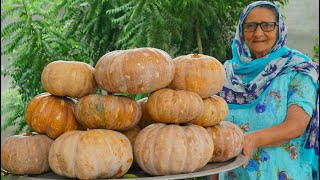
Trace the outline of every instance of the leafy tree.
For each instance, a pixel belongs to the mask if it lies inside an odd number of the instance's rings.
[[[231,52],[230,45],[235,33],[237,23],[240,13],[246,5],[255,1],[251,0],[234,1],[232,0],[208,0],[204,1],[198,0],[184,0],[180,1],[174,0],[156,0],[152,1],[140,0],[136,0],[130,1],[128,0],[120,6],[114,9],[107,11],[108,14],[121,14],[113,22],[119,26],[123,26],[117,45],[122,49],[127,49],[133,46],[139,47],[150,46],[162,49],[169,53],[172,57],[193,53],[197,53],[206,54],[215,57],[223,62],[227,59],[231,58]],[[284,5],[286,0],[274,1],[280,5]]]
[[[314,53],[315,53],[312,59],[313,61],[319,63],[319,36],[316,36],[315,39],[315,45],[313,47]]]
[[[53,1],[45,0],[6,0],[1,3],[1,21],[8,19],[13,20],[1,30],[1,55],[9,56],[9,65],[1,68],[2,75],[12,77],[12,91],[2,96],[15,97],[19,105],[9,102],[11,98],[1,98],[1,108],[6,108],[1,113],[8,121],[1,127],[1,131],[12,125],[19,124],[18,130],[14,133],[20,133],[26,125],[24,112],[27,104],[34,96],[44,92],[41,82],[41,72],[48,63],[58,60],[82,61],[95,66],[100,57],[107,52],[119,49],[128,49],[134,47],[153,47],[165,50],[173,57],[191,53],[201,53],[215,57],[222,62],[231,57],[230,43],[233,38],[239,15],[243,8],[253,0],[236,1],[230,0],[155,0],[151,1],[143,0],[77,0],[73,1],[65,0],[57,0]],[[138,95],[122,94],[139,100],[149,94]],[[284,5],[287,0],[278,0],[278,5]]]

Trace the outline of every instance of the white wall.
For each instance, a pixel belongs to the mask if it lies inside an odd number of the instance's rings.
[[[285,18],[285,22],[287,26],[288,32],[288,37],[287,46],[298,50],[312,58],[314,54],[313,49],[314,44],[315,46],[315,38],[319,33],[319,0],[289,0],[289,3],[282,9],[282,13]]]

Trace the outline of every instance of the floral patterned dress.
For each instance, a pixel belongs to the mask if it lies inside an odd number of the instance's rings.
[[[295,104],[301,107],[312,117],[312,111],[315,107],[315,100],[317,96],[317,91],[312,80],[309,76],[295,72],[290,72],[274,79],[269,89],[259,103],[251,107],[243,109],[230,109],[228,114],[226,120],[235,123],[242,129],[244,133],[248,133],[257,130],[274,126],[283,122],[285,118],[287,109],[290,105]],[[306,136],[306,132],[301,136],[290,141],[289,141],[278,147],[263,148],[259,148],[255,151],[253,156],[245,169],[241,167],[226,173],[220,174],[220,179],[234,180],[247,180],[251,179],[272,180],[292,180],[309,180],[316,179],[317,173],[312,167],[311,164],[304,159],[307,152],[304,148],[304,144]],[[311,143],[318,143],[314,136],[309,136],[312,137]],[[238,102],[242,102],[240,98]],[[233,98],[229,96],[228,98]]]

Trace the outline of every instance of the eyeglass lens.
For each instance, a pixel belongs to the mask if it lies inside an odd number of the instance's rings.
[[[262,31],[267,32],[274,30],[276,25],[276,22],[269,22],[255,23],[251,22],[253,23],[244,23],[243,26],[244,31],[248,32],[252,32],[256,30],[259,24],[260,28],[261,26]]]

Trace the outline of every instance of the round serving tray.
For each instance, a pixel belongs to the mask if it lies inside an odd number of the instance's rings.
[[[174,175],[158,176],[151,176],[139,168],[137,167],[133,167],[126,173],[129,174],[133,174],[139,177],[137,178],[129,178],[128,179],[141,180],[164,180],[181,179],[185,179],[199,177],[203,177],[208,176],[219,173],[229,171],[238,167],[244,164],[245,160],[244,156],[240,153],[238,156],[230,160],[224,162],[218,163],[209,163],[204,167],[198,171],[196,172],[181,174]],[[47,173],[45,174],[30,176],[23,176],[11,175],[11,174],[7,176],[7,179],[32,180],[36,180],[43,179],[47,180],[58,179],[72,179],[70,178],[63,177],[53,173]],[[120,178],[121,179],[126,179],[128,178]]]

